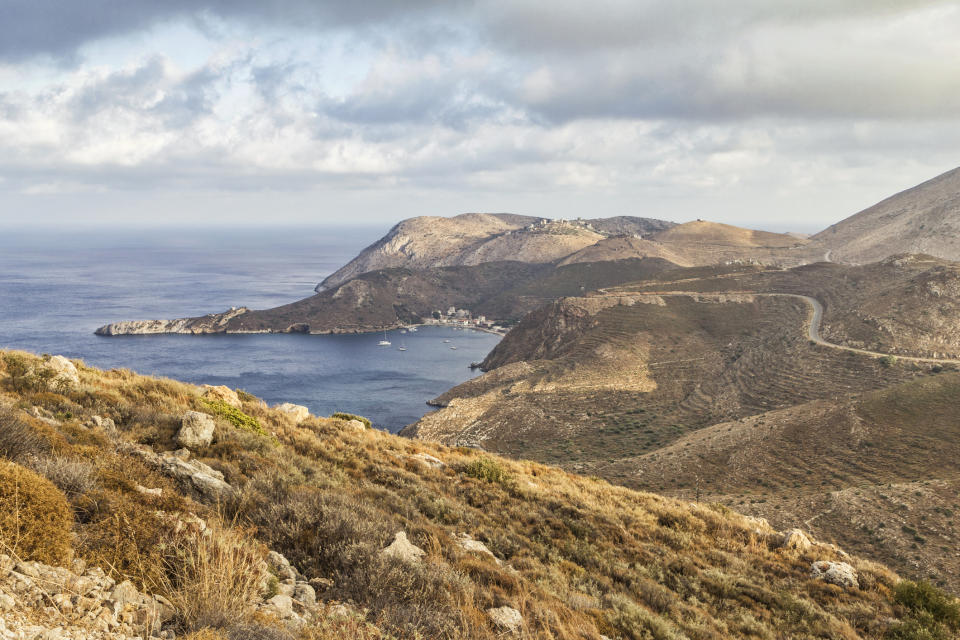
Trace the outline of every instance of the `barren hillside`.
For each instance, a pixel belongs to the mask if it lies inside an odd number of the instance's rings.
[[[830,252],[831,259],[844,262],[863,263],[881,260],[891,255],[908,253],[927,254],[949,260],[960,260],[960,168],[947,172],[917,186],[899,193],[844,220],[829,227],[812,238],[811,245]]]

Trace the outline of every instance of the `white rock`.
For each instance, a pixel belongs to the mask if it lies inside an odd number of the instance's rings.
[[[345,427],[358,431],[365,431],[367,428],[365,424],[359,420],[351,419],[345,423]]]
[[[194,449],[208,446],[212,442],[215,428],[215,424],[213,418],[207,414],[195,411],[187,411],[182,418],[182,425],[180,430],[177,435],[177,443],[181,446],[190,449]]]
[[[74,364],[68,359],[61,355],[55,355],[45,362],[44,366],[54,371],[56,374],[52,381],[54,384],[79,385],[79,374]]]
[[[308,408],[304,406],[290,403],[282,403],[274,407],[274,409],[286,413],[297,423],[304,421],[309,417],[310,413]]]
[[[205,385],[201,385],[205,390],[202,397],[208,400],[215,401],[220,401],[230,406],[238,409],[242,408],[242,403],[237,393],[233,390],[223,385],[217,386]]]
[[[393,542],[380,552],[386,556],[392,556],[400,558],[408,562],[418,562],[426,553],[424,550],[412,544],[407,538],[405,532],[401,531],[396,534]]]
[[[301,582],[296,584],[293,595],[293,599],[308,607],[312,607],[316,605],[316,593],[312,586],[305,582]]]
[[[278,594],[269,599],[266,604],[275,610],[278,615],[283,618],[288,618],[294,616],[293,605],[293,601],[290,596]]]
[[[0,593],[0,610],[4,611],[11,610],[17,604],[13,597],[9,595],[4,593]]]
[[[499,565],[499,561],[496,557],[483,542],[473,539],[469,534],[463,533],[457,535],[455,539],[458,546],[465,551],[478,553],[492,557]]]
[[[111,594],[110,599],[121,606],[127,604],[139,602],[140,595],[137,589],[129,580],[125,580],[115,587]]]
[[[795,550],[803,552],[808,550],[812,547],[812,543],[808,536],[801,530],[796,528],[788,530],[783,533],[783,539],[781,547]]]
[[[821,579],[829,583],[843,587],[859,588],[858,575],[855,569],[849,564],[842,562],[819,561],[813,563],[811,567],[811,577]]]
[[[143,486],[137,483],[135,486],[136,491],[142,494],[157,497],[162,497],[162,488],[148,488]]]
[[[489,608],[486,612],[494,624],[499,628],[512,633],[518,632],[523,627],[523,618],[519,611],[511,607],[504,606],[497,608]]]
[[[431,455],[424,453],[418,453],[410,456],[412,458],[432,468],[438,469],[446,466],[446,464],[441,460]]]

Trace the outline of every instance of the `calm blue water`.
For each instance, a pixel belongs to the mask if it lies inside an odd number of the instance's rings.
[[[164,336],[99,337],[92,334],[97,327],[116,320],[184,317],[225,310],[231,306],[272,307],[312,295],[313,286],[385,232],[386,228],[266,229],[224,231],[212,229],[107,232],[33,232],[0,230],[0,347],[75,357],[100,368],[126,367],[141,373],[165,376],[195,383],[219,384],[245,389],[272,404],[287,401],[307,405],[315,414],[326,415],[339,410],[366,415],[379,427],[395,431],[429,411],[424,402],[472,376],[468,363],[483,359],[499,338],[488,334],[427,326],[412,334],[389,333],[392,348],[376,346],[382,335],[311,336],[307,335]],[[404,342],[408,351],[396,350]]]

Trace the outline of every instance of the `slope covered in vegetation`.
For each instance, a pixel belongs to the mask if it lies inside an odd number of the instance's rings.
[[[121,370],[101,371],[61,359],[8,352],[0,354],[0,451],[8,466],[31,478],[45,500],[60,504],[60,530],[70,542],[63,552],[166,599],[172,609],[165,626],[205,637],[334,637],[485,638],[510,635],[522,638],[820,638],[949,637],[958,622],[955,601],[926,586],[903,582],[889,570],[793,532],[786,535],[722,507],[686,502],[631,490],[531,462],[511,461],[470,449],[454,449],[385,434],[349,418],[308,417],[299,421],[243,392],[198,387]],[[181,450],[186,412],[206,413],[213,421],[212,441]],[[278,607],[291,585],[312,585],[321,604],[290,616]],[[11,533],[19,528],[5,526],[1,540],[24,561],[40,550]],[[267,558],[274,575],[260,578],[260,558]],[[268,549],[284,554],[292,568],[267,555]],[[199,518],[206,534],[188,533]],[[67,561],[55,553],[43,559],[55,563]],[[53,487],[64,495],[60,502],[49,496]],[[210,411],[224,403],[235,411]]]

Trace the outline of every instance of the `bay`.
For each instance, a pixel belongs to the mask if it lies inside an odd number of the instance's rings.
[[[0,230],[0,348],[65,355],[101,368],[122,368],[196,383],[221,384],[251,392],[269,403],[295,402],[322,416],[341,410],[369,417],[379,427],[395,432],[427,412],[426,401],[476,374],[467,368],[470,362],[481,360],[499,341],[497,335],[427,326],[414,333],[389,332],[390,348],[376,345],[383,335],[177,335],[104,337],[92,335],[97,326],[120,320],[184,317],[227,310],[231,306],[268,308],[310,296],[317,283],[387,231],[378,227],[312,227],[298,228],[99,230]]]

